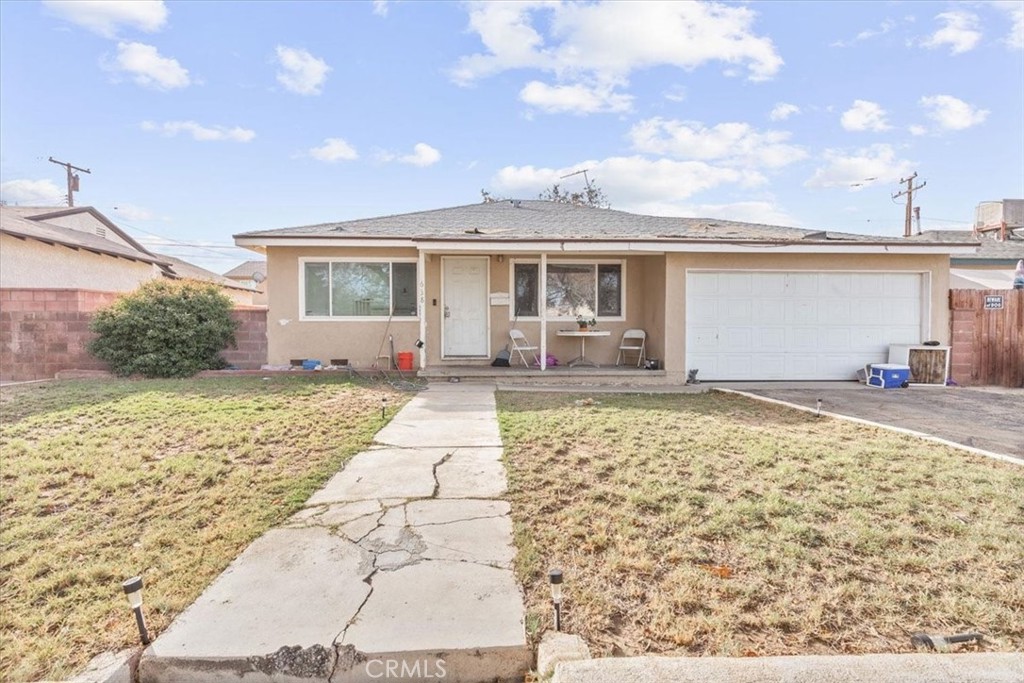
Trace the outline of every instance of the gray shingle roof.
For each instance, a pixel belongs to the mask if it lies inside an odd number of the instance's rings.
[[[932,242],[952,243],[961,242],[980,242],[980,246],[975,254],[958,254],[953,259],[957,261],[1010,261],[1014,263],[1018,260],[1024,259],[1024,236],[1012,233],[1006,241],[998,241],[996,233],[988,233],[977,236],[970,230],[963,231],[957,230],[930,230],[914,236],[910,239]]]
[[[11,207],[0,207],[0,232],[20,237],[52,244],[58,244],[69,247],[164,266],[166,262],[148,252],[138,250],[89,233],[51,224],[41,220],[34,220],[24,217],[26,214]],[[12,207],[18,209],[23,207]]]
[[[182,260],[165,254],[157,254],[160,258],[169,263],[174,273],[179,277],[210,282],[224,287],[251,292],[255,290],[237,281]]]
[[[411,213],[289,228],[255,231],[238,234],[235,238],[294,238],[298,237],[339,238],[466,239],[470,236],[482,236],[493,240],[558,239],[586,240],[591,239],[686,239],[785,241],[803,240],[826,241],[902,241],[898,238],[857,235],[715,219],[648,216],[613,210],[571,205],[542,200],[503,201],[483,203]]]
[[[265,260],[249,260],[224,273],[224,276],[229,278],[246,280],[251,279],[254,273],[258,272],[265,275],[267,267]]]

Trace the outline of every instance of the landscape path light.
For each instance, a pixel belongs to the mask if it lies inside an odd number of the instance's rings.
[[[123,589],[129,603],[134,613],[142,644],[148,646],[151,642],[145,623],[144,617],[142,613],[142,591],[143,583],[140,575],[122,582]]]
[[[385,419],[386,415],[387,399],[386,395],[381,398],[381,419]]]
[[[555,631],[561,631],[561,611],[562,591],[563,575],[561,570],[557,569],[552,569],[549,573],[549,580],[554,611]]]

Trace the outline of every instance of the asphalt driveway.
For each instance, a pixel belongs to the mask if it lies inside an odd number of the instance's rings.
[[[1024,459],[1024,389],[932,387],[910,387],[906,389],[883,390],[852,383],[840,385],[829,383],[818,387],[774,387],[768,384],[742,386],[743,391],[812,408],[816,407],[816,399],[821,398],[823,411],[849,416],[920,432],[976,448]]]

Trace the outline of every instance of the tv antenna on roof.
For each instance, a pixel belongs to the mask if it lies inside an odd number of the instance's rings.
[[[587,174],[590,169],[584,169],[565,175],[561,176],[560,179],[564,179],[578,175],[582,174],[584,176],[585,184],[588,189],[590,188],[589,178],[588,178]]]

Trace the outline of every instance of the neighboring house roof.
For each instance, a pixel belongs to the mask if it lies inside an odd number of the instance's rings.
[[[0,207],[0,232],[24,239],[30,239],[52,245],[60,245],[73,249],[80,249],[95,253],[108,255],[136,261],[155,264],[162,267],[168,265],[165,261],[141,247],[135,249],[89,233],[44,222],[46,215],[30,215],[31,207]],[[120,235],[120,230],[103,217],[103,223],[111,225]],[[126,238],[134,244],[134,240]]]
[[[290,228],[246,232],[234,236],[243,244],[273,244],[284,239],[389,239],[418,240],[555,241],[622,240],[645,241],[750,241],[762,243],[865,243],[906,244],[903,238],[870,236],[714,219],[650,216],[542,200],[505,200],[404,214]]]
[[[257,272],[266,276],[266,260],[249,260],[223,274],[226,277],[239,280],[251,280],[253,276]]]
[[[977,235],[971,230],[930,230],[914,236],[910,239],[947,243],[972,241],[980,243],[978,250],[972,254],[959,254],[953,258],[953,263],[982,265],[986,263],[993,264],[1016,264],[1017,260],[1024,259],[1024,236],[1013,233],[1004,241],[999,240],[996,233]]]
[[[149,251],[95,208],[90,206],[72,207],[55,207],[5,206],[4,210],[35,221],[45,221],[49,219],[84,213],[88,213],[138,251],[152,255]],[[65,229],[62,225],[57,228]]]
[[[163,254],[157,254],[160,258],[169,263],[174,277],[199,280],[216,284],[228,288],[250,292],[254,292],[253,288],[244,285],[237,281],[171,256]]]

